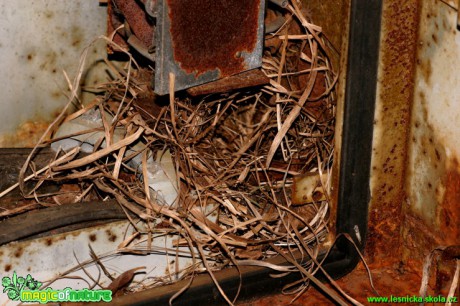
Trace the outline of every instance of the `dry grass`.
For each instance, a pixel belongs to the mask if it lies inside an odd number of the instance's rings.
[[[300,271],[303,279],[286,287],[286,291],[299,296],[313,281],[342,305],[344,300],[313,277],[322,264],[317,261],[321,243],[327,235],[328,200],[294,207],[291,202],[293,176],[314,172],[322,177],[323,189],[329,192],[328,178],[332,162],[335,118],[334,87],[337,77],[330,64],[322,38],[321,28],[310,23],[305,17],[295,1],[291,1],[284,26],[276,33],[267,35],[267,42],[262,69],[270,79],[270,84],[264,87],[226,94],[212,95],[197,99],[170,97],[169,102],[153,114],[142,110],[135,102],[148,90],[143,82],[144,69],[139,68],[132,57],[125,69],[119,69],[106,62],[113,79],[97,88],[99,95],[91,104],[66,117],[66,111],[71,104],[79,104],[77,93],[88,49],[83,53],[79,73],[73,83],[68,81],[71,92],[68,105],[47,131],[36,148],[48,143],[46,137],[53,134],[61,123],[72,120],[91,110],[110,113],[114,120],[104,120],[99,130],[105,132],[90,155],[81,156],[78,147],[69,152],[59,152],[50,164],[26,177],[26,173],[33,165],[33,152],[21,171],[21,178],[18,184],[25,197],[41,200],[40,186],[44,181],[67,182],[79,182],[82,192],[77,201],[113,198],[124,208],[146,223],[149,229],[127,239],[119,249],[126,253],[147,253],[152,250],[138,247],[140,241],[148,241],[150,246],[154,235],[165,233],[177,235],[177,247],[186,245],[190,250],[188,254],[177,254],[193,258],[193,264],[183,277],[192,276],[203,267],[210,275],[228,303],[232,304],[213,276],[213,272],[228,266],[256,265],[269,267],[282,273]],[[140,169],[132,169],[126,164],[138,153],[144,160],[166,150],[170,151],[174,161],[179,189],[179,199],[171,207],[151,196],[147,184],[140,179],[138,174],[146,174],[146,164]],[[276,255],[283,256],[289,264],[285,266],[271,266],[263,260]],[[142,143],[142,149],[133,154],[125,154],[132,145]],[[23,182],[28,180],[37,181],[36,187],[27,191]],[[120,140],[113,139],[116,129],[122,129],[126,135]],[[295,260],[296,251],[308,258],[300,264]],[[163,280],[156,280],[157,285],[165,284]],[[138,221],[130,218],[135,228]],[[95,132],[91,129],[81,134]],[[211,220],[211,213],[217,217]],[[171,74],[172,87],[174,78]]]

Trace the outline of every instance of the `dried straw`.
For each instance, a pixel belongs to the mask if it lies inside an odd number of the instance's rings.
[[[106,62],[113,78],[110,82],[98,86],[99,95],[93,102],[66,116],[67,109],[76,99],[88,48],[83,53],[78,74],[73,83],[68,81],[71,92],[68,103],[63,111],[48,129],[22,168],[18,185],[25,197],[40,197],[40,182],[80,182],[82,192],[78,199],[84,201],[96,196],[103,199],[111,198],[117,200],[120,205],[148,224],[149,231],[140,231],[127,239],[119,248],[119,252],[138,254],[153,252],[152,239],[159,234],[174,234],[178,236],[177,249],[164,251],[193,258],[193,263],[181,278],[191,277],[204,268],[210,275],[222,296],[230,305],[236,301],[227,297],[212,272],[228,266],[256,265],[282,272],[301,272],[302,280],[291,285],[299,295],[313,282],[325,291],[339,304],[346,304],[339,295],[321,283],[314,275],[321,265],[316,258],[320,253],[319,248],[327,233],[328,201],[310,204],[302,208],[291,206],[293,176],[305,173],[329,174],[332,161],[335,117],[334,87],[337,77],[330,64],[322,38],[321,28],[307,21],[296,1],[290,1],[286,15],[286,22],[281,29],[267,38],[280,40],[281,46],[276,50],[265,50],[262,69],[270,79],[270,84],[264,87],[226,94],[211,95],[200,99],[178,98],[171,94],[168,104],[155,114],[147,114],[134,105],[141,94],[145,92],[142,82],[142,70],[127,51],[130,61],[124,70]],[[77,155],[78,149],[69,153],[62,152],[46,167],[26,177],[36,150],[47,142],[46,135],[52,134],[60,124],[76,118],[91,110],[111,113],[114,120],[104,120],[99,130],[104,132],[104,137],[95,146],[94,152],[86,156]],[[140,180],[136,169],[132,169],[126,164],[137,154],[142,154],[144,163],[141,172],[146,173],[146,160],[168,149],[173,157],[178,178],[179,196],[177,203],[170,207],[150,195],[148,186]],[[275,255],[282,255],[289,264],[285,266],[276,266],[262,261]],[[114,141],[114,130],[123,127],[127,133],[122,140]],[[144,143],[143,150],[125,156],[134,143]],[[27,192],[24,183],[28,180],[37,180],[38,186]],[[296,251],[308,258],[301,264],[295,258]],[[179,251],[179,245],[188,245],[190,252]],[[174,92],[174,75],[170,75],[171,92]],[[165,283],[165,279],[158,279],[153,283],[160,285]],[[149,247],[140,246],[140,241],[147,241]],[[218,216],[214,220],[209,217],[210,213]],[[111,39],[99,37],[112,44]],[[130,218],[132,225],[136,227],[136,222]],[[186,290],[187,286],[172,299]]]

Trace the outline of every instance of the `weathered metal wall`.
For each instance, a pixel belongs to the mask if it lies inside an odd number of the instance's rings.
[[[321,26],[328,41],[327,46],[331,47],[328,51],[334,68],[339,72],[339,77],[337,85],[336,108],[336,120],[334,162],[332,171],[331,188],[332,197],[330,222],[331,227],[335,227],[336,213],[336,203],[338,202],[340,158],[341,139],[344,108],[346,75],[349,27],[349,20],[351,0],[303,0],[304,13],[311,19],[313,23]],[[334,235],[333,230],[330,235]]]
[[[339,56],[346,54],[346,49],[343,44],[347,42],[348,32],[349,13],[351,0],[304,0],[305,14],[312,19],[313,23],[321,26],[325,35],[335,50],[331,56],[333,60],[346,59],[346,56]]]
[[[0,53],[1,57],[0,66],[1,75],[0,90],[2,94],[0,106],[0,147],[19,147],[33,144],[49,122],[63,106],[67,98],[62,94],[67,93],[67,85],[62,72],[64,69],[73,79],[82,49],[98,35],[106,34],[106,7],[99,6],[98,1],[77,0],[71,1],[49,0],[45,1],[31,0],[33,1],[21,0],[14,1],[0,0]],[[88,56],[88,62],[93,63],[105,55],[105,44],[101,42],[96,47]],[[87,85],[103,77],[104,70],[92,69],[86,80]]]
[[[371,199],[369,215],[369,233],[366,250],[368,258],[372,261],[394,260],[399,257],[400,236],[402,217],[402,208],[405,198],[405,192],[404,188],[407,160],[408,141],[410,128],[410,117],[413,98],[415,62],[414,58],[417,47],[417,32],[419,13],[419,1],[411,0],[402,2],[397,0],[384,1],[382,20],[382,29],[380,47],[380,58],[374,127],[373,152],[371,174]],[[389,245],[392,249],[390,258],[387,252]]]
[[[418,255],[425,255],[428,250],[438,246],[460,244],[460,169],[459,165],[460,155],[460,96],[458,67],[460,67],[460,33],[457,29],[457,11],[446,3],[439,1],[422,1],[421,5],[418,44],[417,49],[414,99],[412,109],[411,132],[407,183],[408,197],[404,206],[405,226],[403,235],[407,251],[404,255],[408,258]]]
[[[411,0],[407,1],[385,0],[384,5],[377,103],[375,121],[371,186],[372,199],[370,205],[369,234],[366,252],[371,260],[381,262],[402,262],[419,266],[422,259],[436,246],[460,244],[460,166],[460,127],[458,121],[460,117],[458,77],[456,67],[460,66],[460,33],[456,28],[456,12],[452,7],[454,3],[431,0],[427,1]]]

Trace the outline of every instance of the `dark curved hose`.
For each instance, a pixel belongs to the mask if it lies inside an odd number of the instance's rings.
[[[81,223],[108,220],[122,220],[127,218],[123,210],[117,202],[92,202],[69,204],[50,207],[29,212],[4,220],[0,222],[0,246],[4,244],[46,232],[52,230]]]

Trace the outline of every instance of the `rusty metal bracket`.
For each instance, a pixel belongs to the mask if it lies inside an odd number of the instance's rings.
[[[243,3],[239,0],[222,0],[218,1],[204,0],[158,0],[157,5],[157,23],[155,37],[156,52],[155,77],[155,92],[160,95],[169,94],[169,74],[173,73],[175,77],[175,90],[181,90],[213,81],[248,70],[260,67],[262,63],[263,34],[264,24],[265,0],[248,0]]]

